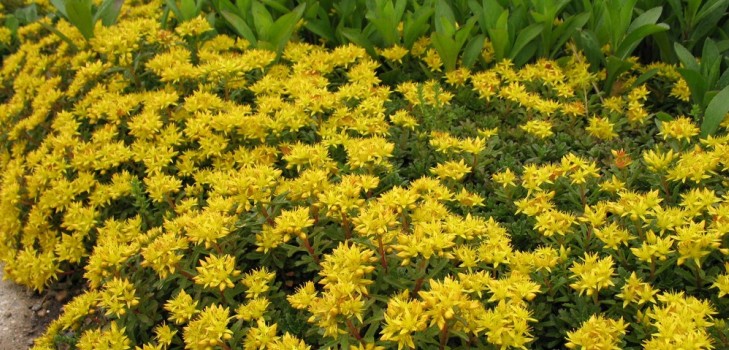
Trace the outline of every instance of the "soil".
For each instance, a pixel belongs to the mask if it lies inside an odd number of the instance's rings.
[[[32,347],[34,338],[42,334],[49,322],[57,317],[63,304],[68,297],[67,289],[53,290],[47,290],[40,294],[18,285],[8,280],[3,280],[3,266],[0,264],[0,350],[20,350]]]

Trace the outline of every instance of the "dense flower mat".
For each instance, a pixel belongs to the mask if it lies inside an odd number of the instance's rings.
[[[39,290],[80,270],[88,286],[36,342],[35,349],[154,349],[461,348],[707,349],[729,347],[729,274],[729,202],[725,196],[729,136],[698,139],[697,123],[689,116],[688,89],[672,65],[633,66],[610,92],[601,92],[602,75],[590,73],[584,57],[577,52],[559,61],[540,61],[520,69],[499,61],[491,70],[439,72],[439,59],[424,39],[410,52],[385,52],[380,63],[354,45],[328,50],[308,44],[290,42],[279,61],[272,52],[246,48],[246,42],[211,33],[204,18],[185,22],[172,31],[160,29],[155,13],[161,2],[132,3],[115,27],[100,27],[88,44],[67,22],[58,22],[58,30],[76,43],[79,52],[35,23],[21,29],[21,49],[5,59],[0,75],[1,179],[0,256],[10,280]],[[432,80],[381,82],[382,62],[396,68],[405,57],[431,68]]]

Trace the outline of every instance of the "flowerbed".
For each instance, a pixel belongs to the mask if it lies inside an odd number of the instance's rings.
[[[587,59],[570,44],[568,56],[558,60],[540,60],[517,69],[506,59],[485,70],[445,69],[426,38],[406,52],[383,52],[377,61],[355,44],[329,49],[290,41],[278,59],[275,52],[249,48],[247,41],[215,33],[202,16],[181,23],[171,30],[161,28],[155,12],[160,2],[131,2],[115,26],[97,26],[90,41],[63,19],[55,26],[71,43],[33,23],[19,29],[21,46],[5,59],[0,74],[0,107],[2,184],[0,188],[0,257],[11,280],[41,291],[56,279],[83,276],[88,290],[65,306],[64,312],[36,342],[35,349],[150,349],[465,348],[703,349],[729,347],[729,274],[729,203],[725,195],[729,142],[723,123],[718,135],[700,139],[686,82],[672,64],[632,65],[608,91],[601,91],[606,72],[591,73]],[[404,59],[423,64],[429,76],[396,74]]]

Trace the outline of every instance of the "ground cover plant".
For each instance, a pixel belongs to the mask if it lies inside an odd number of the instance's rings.
[[[113,22],[93,21],[92,35],[65,19],[40,18],[16,29],[17,46],[0,69],[0,167],[0,258],[10,279],[40,291],[58,279],[77,279],[88,286],[36,342],[34,349],[314,349],[467,348],[704,349],[729,347],[729,234],[729,200],[726,195],[729,141],[722,118],[714,134],[699,137],[704,110],[727,114],[716,102],[700,109],[683,74],[692,68],[663,63],[643,64],[631,57],[609,75],[610,68],[595,69],[575,41],[566,41],[559,59],[542,58],[521,66],[494,58],[493,48],[485,45],[477,54],[486,66],[471,70],[457,62],[448,68],[431,36],[417,37],[410,49],[371,51],[355,44],[326,47],[295,39],[278,46],[276,35],[266,34],[267,47],[253,47],[250,40],[216,32],[200,6],[180,8],[160,18],[163,1],[127,1]]]

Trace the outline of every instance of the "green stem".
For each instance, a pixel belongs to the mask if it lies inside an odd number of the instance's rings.
[[[442,330],[441,328],[440,335],[440,341],[439,348],[440,350],[444,350],[447,342],[449,332],[447,319]]]

